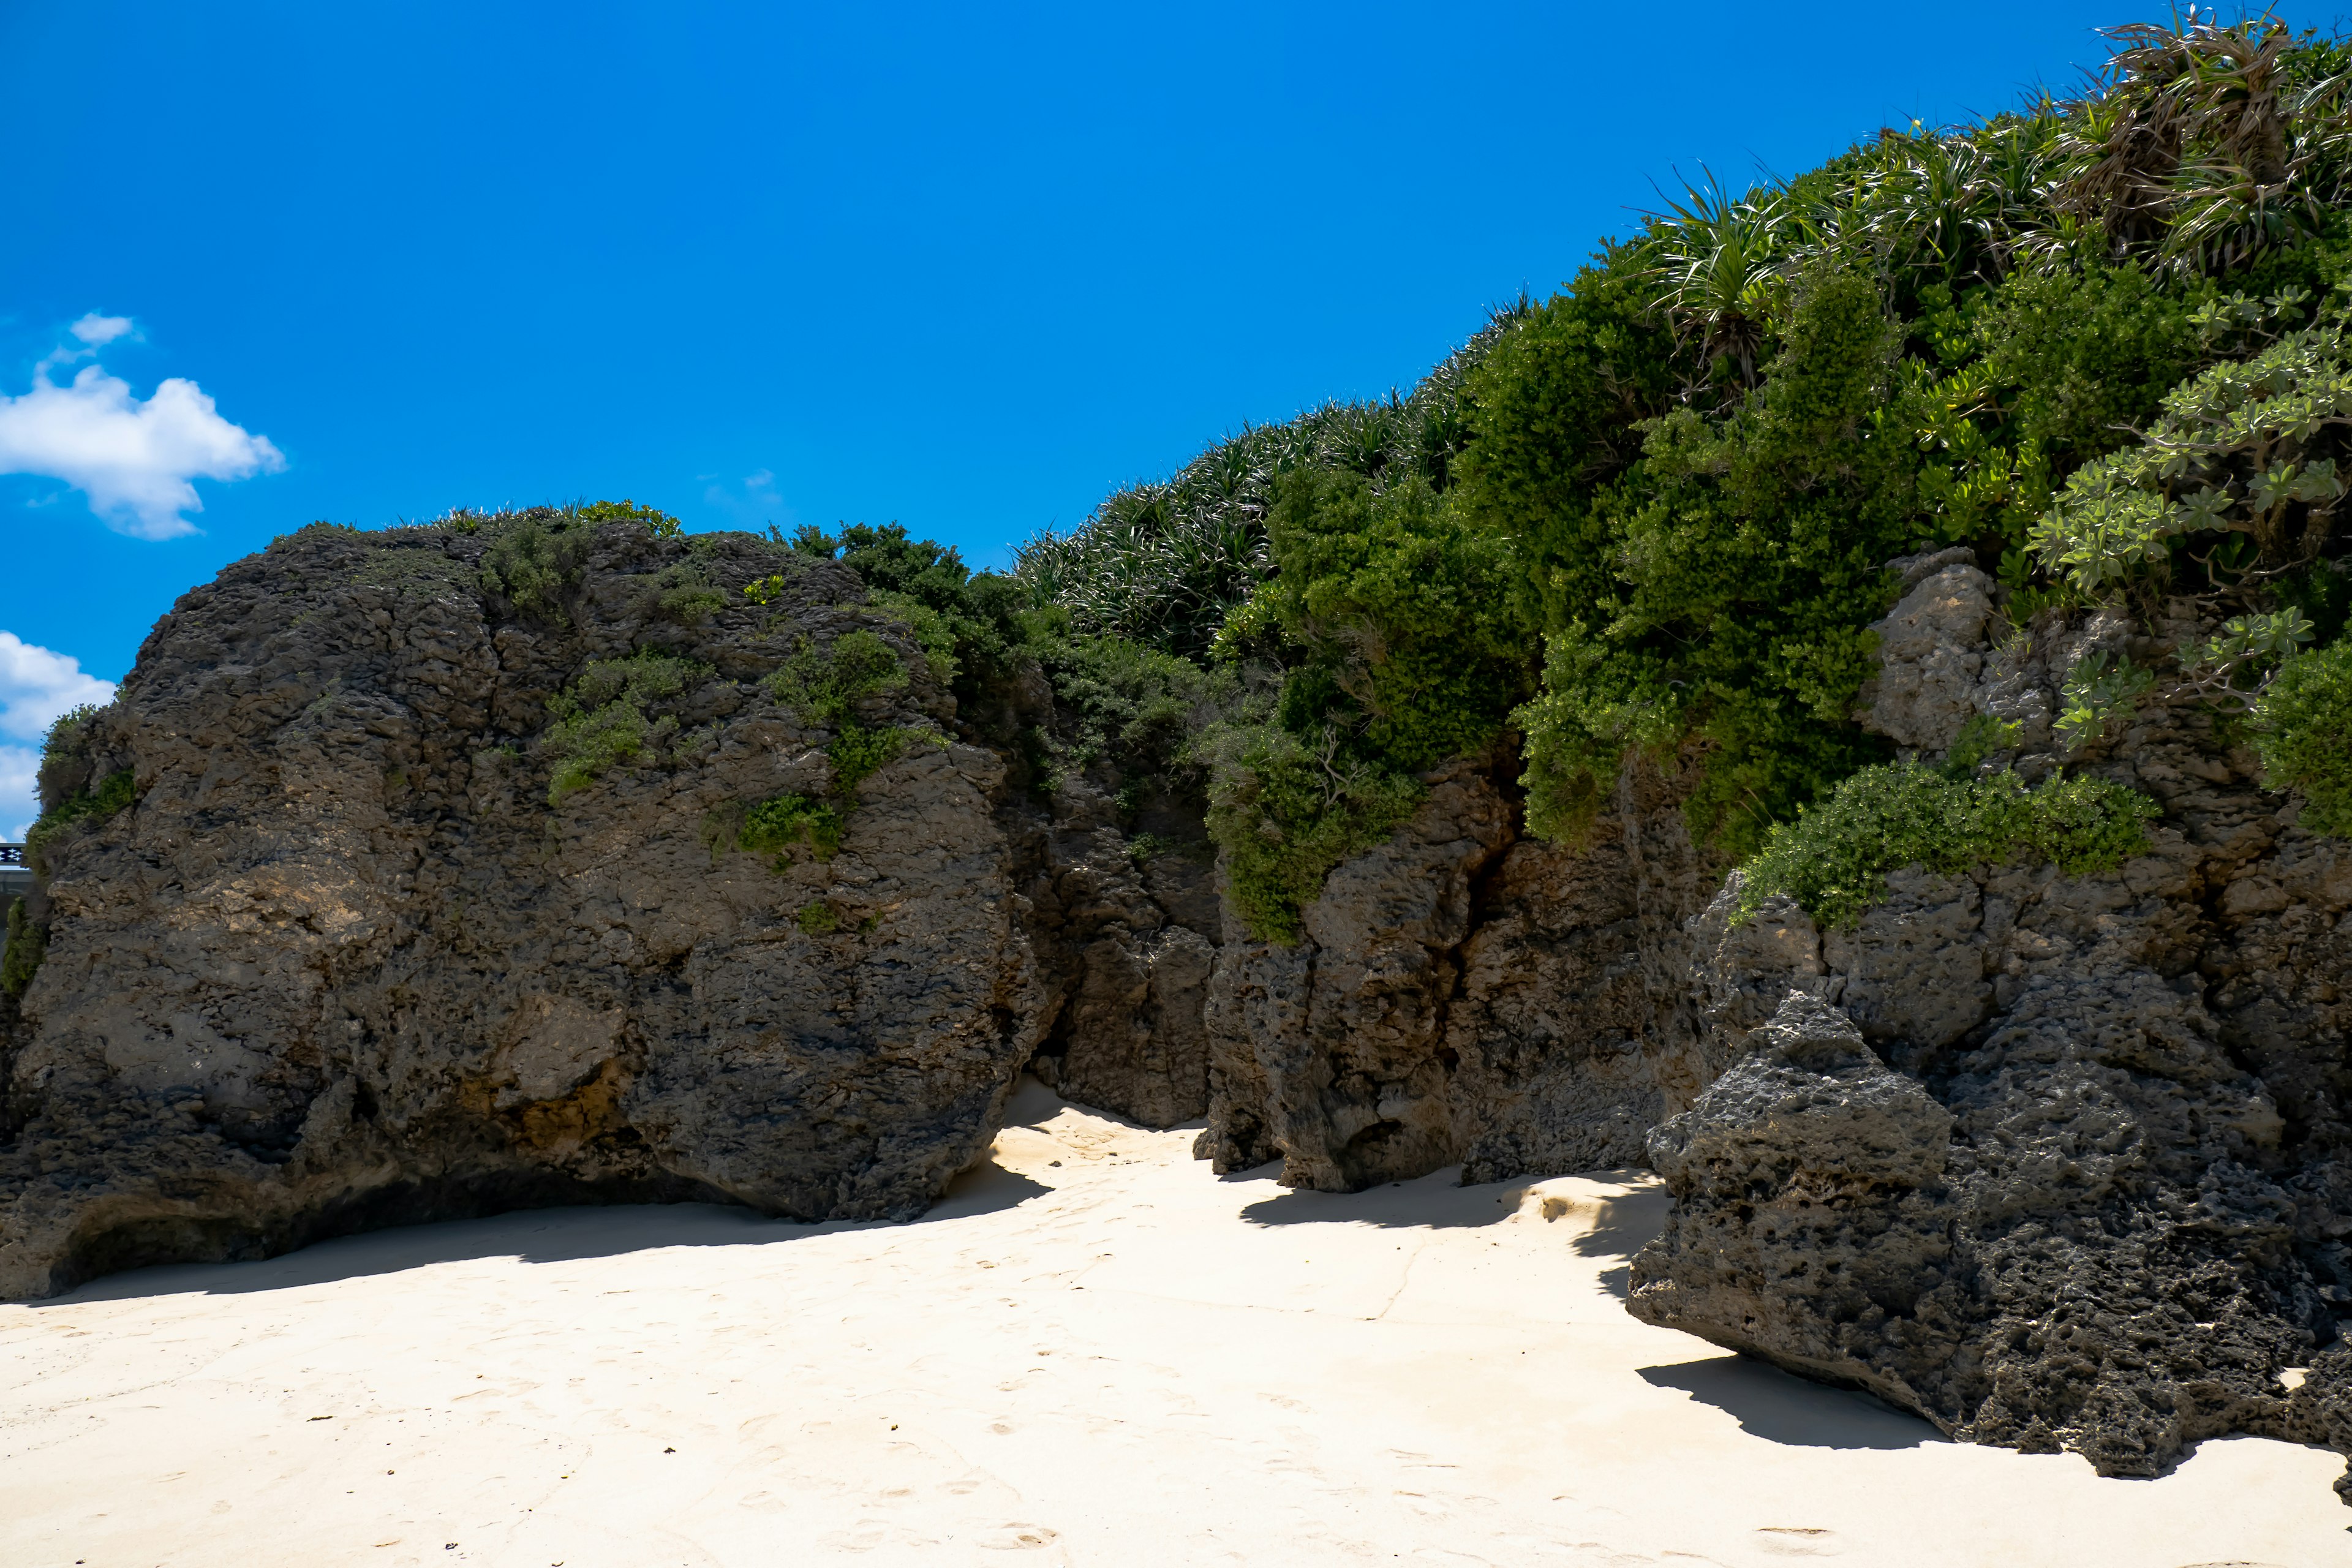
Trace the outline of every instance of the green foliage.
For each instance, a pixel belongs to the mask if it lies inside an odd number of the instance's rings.
[[[1070,629],[1068,612],[1056,608],[1026,614],[1019,623],[1021,652],[1034,660],[1055,697],[1057,723],[1045,748],[1055,777],[1072,772],[1096,774],[1122,800],[1136,801],[1156,795],[1198,805],[1203,802],[1207,770],[1194,742],[1199,731],[1238,696],[1239,675],[1228,666],[1205,670],[1190,660],[1112,634],[1083,635]]]
[[[492,520],[486,525],[494,536],[483,557],[480,581],[484,590],[505,596],[516,608],[558,625],[568,623],[562,602],[576,584],[592,541],[593,528],[544,507]]]
[[[1415,772],[1492,745],[1530,680],[1516,564],[1508,540],[1465,527],[1421,470],[1404,469],[1380,482],[1357,469],[1299,470],[1279,480],[1265,522],[1276,574],[1221,631],[1220,646],[1234,652],[1269,646],[1289,665],[1265,716],[1209,731],[1204,751],[1213,763],[1206,824],[1224,855],[1233,906],[1260,940],[1296,941],[1300,910],[1338,861],[1381,840],[1421,799]]]
[[[1292,473],[1353,473],[1385,489],[1417,476],[1436,491],[1448,488],[1469,437],[1462,408],[1463,378],[1528,308],[1524,301],[1494,313],[1486,327],[1404,396],[1361,404],[1330,403],[1279,426],[1250,426],[1213,446],[1165,482],[1132,485],[1109,496],[1083,525],[1069,533],[1043,532],[1020,549],[1013,576],[1031,605],[1064,608],[1078,631],[1114,634],[1189,658],[1202,658],[1228,619],[1274,571],[1266,528],[1277,488]]]
[[[835,792],[845,797],[853,796],[859,784],[902,754],[913,735],[902,726],[868,730],[845,720],[826,752],[833,767]]]
[[[635,763],[673,738],[678,728],[675,716],[649,717],[647,709],[679,694],[708,672],[705,667],[664,654],[642,650],[625,658],[590,661],[569,689],[548,700],[552,722],[541,740],[541,749],[554,763],[547,799],[552,806],[588,785],[614,765]]]
[[[831,935],[841,928],[840,918],[830,905],[822,900],[811,900],[795,913],[795,923],[803,933],[814,936]]]
[[[2032,534],[2032,546],[2049,567],[2088,594],[2143,577],[2168,583],[2177,561],[2208,584],[2231,587],[2250,572],[2316,557],[2328,540],[2334,506],[2348,488],[2338,469],[2352,421],[2352,353],[2342,329],[2333,325],[2290,332],[2246,360],[2226,362],[2193,376],[2163,398],[2161,415],[2139,445],[2077,468]],[[2252,548],[2242,554],[2223,554],[2233,535],[2242,535]]]
[[[22,997],[46,955],[47,928],[30,919],[24,899],[10,900],[6,911],[5,949],[0,949],[0,990],[14,997]]]
[[[110,773],[97,783],[95,788],[79,790],[45,811],[27,832],[26,842],[27,861],[37,875],[47,876],[45,851],[71,828],[95,826],[131,805],[137,798],[133,773],[123,770]]]
[[[2288,662],[2261,698],[2254,710],[2254,739],[2270,788],[2297,790],[2305,799],[2300,820],[2315,832],[2352,838],[2352,640],[2341,640]]]
[[[1842,783],[1823,800],[1771,830],[1762,851],[1746,864],[1736,921],[1746,921],[1772,895],[1787,894],[1825,927],[1848,927],[1885,895],[1885,873],[1915,863],[1943,876],[2015,858],[2054,864],[2067,876],[2112,868],[2147,847],[2145,825],[2160,814],[2156,803],[2120,785],[2089,776],[2054,777],[2030,790],[2008,771],[1979,777],[1961,768],[1935,769],[1906,763],[1864,768]]]
[[[1381,490],[1359,473],[1298,473],[1285,478],[1268,522],[1277,573],[1227,630],[1233,642],[1274,629],[1301,656],[1285,684],[1281,717],[1293,732],[1307,734],[1328,721],[1342,723],[1395,768],[1414,771],[1490,744],[1528,685],[1529,627],[1517,614],[1512,589],[1518,574],[1508,540],[1465,527],[1420,475],[1409,475]]]
[[[45,804],[59,804],[84,787],[91,770],[89,752],[95,731],[95,721],[102,710],[99,705],[84,704],[72,709],[51,722],[45,734],[37,776],[37,794]]]
[[[308,539],[347,537],[358,537],[362,531],[356,525],[322,520],[317,520],[287,534],[276,536],[270,541],[270,549],[291,542]]]
[[[1706,770],[1689,805],[1695,830],[1738,853],[1753,847],[1768,826],[1876,753],[1848,716],[1873,660],[1865,627],[1887,607],[1893,587],[1881,565],[1918,538],[1916,448],[1884,419],[1898,345],[1876,288],[1861,274],[1829,268],[1802,278],[1758,388],[1717,418],[1686,406],[1645,423],[1642,456],[1614,481],[1586,489],[1575,524],[1486,487],[1477,459],[1465,510],[1524,541],[1529,554],[1550,562],[1544,690],[1517,716],[1526,736],[1530,826],[1572,838],[1583,830],[1629,745],[1666,746],[1689,736],[1706,743]]]
[[[1414,810],[1426,792],[1412,776],[1349,754],[1346,737],[1334,727],[1306,739],[1277,723],[1221,725],[1205,738],[1213,761],[1207,826],[1224,856],[1229,901],[1253,935],[1263,941],[1294,944],[1302,933],[1301,910],[1319,891],[1325,879],[1340,861],[1381,842]]]
[[[829,647],[822,648],[803,637],[793,656],[766,679],[769,690],[809,723],[840,725],[855,712],[857,704],[867,698],[904,690],[908,676],[896,650],[879,636],[862,628],[839,635]]]
[[[835,808],[796,794],[783,794],[755,804],[745,815],[737,837],[737,845],[744,850],[774,856],[774,868],[781,872],[789,863],[789,850],[796,845],[807,844],[818,860],[829,860],[839,847],[844,828],[843,817]]]
[[[677,518],[652,507],[641,507],[629,499],[621,501],[601,500],[578,506],[572,512],[579,521],[590,524],[616,521],[640,521],[656,538],[675,538],[683,531],[683,524]]]

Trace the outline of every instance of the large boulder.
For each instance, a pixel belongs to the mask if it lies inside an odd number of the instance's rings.
[[[1885,896],[1847,929],[1822,931],[1786,900],[1735,923],[1736,878],[1696,925],[1691,1013],[1705,1035],[1696,1056],[1721,1077],[1648,1144],[1675,1202],[1667,1226],[1633,1268],[1633,1312],[1836,1383],[1866,1388],[1962,1437],[2036,1451],[2078,1450],[2105,1474],[2153,1475],[2199,1438],[2242,1430],[2352,1449],[2352,847],[2304,830],[2293,798],[2262,791],[2253,760],[2204,713],[2154,706],[2071,759],[2160,803],[2147,854],[2091,876],[2011,863],[1944,877],[1913,866],[1888,876]],[[2195,624],[2178,615],[2151,640],[2108,615],[1989,643],[1983,575],[1967,563],[1932,559],[1881,633],[1886,661],[1868,712],[1909,751],[1932,760],[1979,713],[2012,724],[2021,772],[2057,764],[2049,721],[2073,663],[2103,647],[2149,661]]]
[[[911,1216],[982,1151],[1046,1019],[1002,816],[1003,763],[946,730],[953,710],[905,627],[866,608],[854,574],[743,534],[660,541],[632,521],[551,537],[529,518],[366,534],[318,527],[287,538],[184,596],[150,637],[117,701],[81,731],[47,783],[84,805],[109,803],[103,781],[129,781],[127,807],[89,811],[41,845],[47,951],[0,1048],[0,1298],[38,1297],[112,1268],[267,1254],[336,1231],[543,1202],[719,1197],[803,1218]],[[605,767],[551,806],[551,698],[577,685],[590,663],[653,652],[680,659],[677,689],[603,714]],[[783,699],[768,677],[855,634],[882,639],[902,668],[831,721]],[[793,794],[836,814],[840,847],[738,847],[750,808]],[[827,752],[847,728],[899,747],[871,776],[845,784]],[[538,526],[539,558],[512,542]]]

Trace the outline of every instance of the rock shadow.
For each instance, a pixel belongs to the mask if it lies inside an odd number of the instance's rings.
[[[1781,1445],[1834,1448],[1895,1450],[1949,1441],[1928,1422],[1861,1393],[1808,1381],[1759,1360],[1737,1353],[1705,1360],[1639,1368],[1639,1375],[1655,1387],[1677,1389],[1735,1417],[1744,1432]]]
[[[1596,1173],[1598,1178],[1641,1184],[1638,1191],[1599,1199],[1586,1211],[1581,1205],[1570,1211],[1570,1218],[1587,1211],[1593,1215],[1588,1226],[1574,1237],[1571,1245],[1580,1257],[1614,1260],[1614,1266],[1602,1270],[1599,1278],[1605,1289],[1621,1301],[1630,1298],[1630,1267],[1634,1255],[1662,1230],[1669,1205],[1668,1194],[1646,1173]]]
[[[1264,1226],[1306,1223],[1351,1223],[1396,1227],[1458,1228],[1493,1225],[1521,1212],[1530,1187],[1549,1177],[1467,1185],[1457,1184],[1460,1166],[1449,1166],[1418,1178],[1344,1194],[1296,1188],[1246,1205],[1240,1212],[1247,1222]],[[1547,1196],[1538,1211],[1546,1220],[1595,1218],[1578,1229],[1571,1243],[1581,1256],[1621,1258],[1628,1268],[1612,1271],[1619,1279],[1612,1289],[1622,1297],[1631,1258],[1664,1224],[1665,1203],[1663,1188],[1598,1199]],[[1600,1171],[1577,1173],[1592,1181],[1631,1185],[1654,1182],[1645,1171]],[[1272,1164],[1228,1176],[1227,1180],[1265,1180],[1279,1167]]]
[[[328,1238],[266,1258],[146,1267],[107,1275],[52,1298],[22,1304],[35,1310],[68,1304],[178,1294],[232,1295],[282,1289],[395,1273],[443,1263],[507,1257],[529,1263],[562,1263],[668,1247],[770,1245],[891,1223],[887,1221],[800,1221],[764,1215],[745,1206],[698,1202],[551,1206],[513,1210],[488,1216],[402,1225]],[[1012,1207],[1053,1189],[984,1159],[952,1180],[941,1199],[910,1224],[969,1217]]]
[[[1331,1193],[1298,1188],[1244,1205],[1240,1215],[1250,1224],[1267,1226],[1310,1223],[1362,1224],[1383,1227],[1450,1228],[1478,1226],[1496,1223],[1515,1212],[1525,1184],[1459,1186],[1459,1166],[1450,1166],[1412,1180],[1388,1184],[1354,1193]]]

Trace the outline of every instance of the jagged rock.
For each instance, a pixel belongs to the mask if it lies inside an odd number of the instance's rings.
[[[1179,855],[1162,855],[1139,867],[1107,798],[1084,782],[1072,782],[1057,793],[1055,820],[1038,836],[1039,868],[1028,881],[1029,927],[1036,934],[1052,1019],[1031,1070],[1066,1098],[1160,1128],[1202,1117],[1209,1101],[1209,1046],[1202,1016],[1217,948],[1204,931],[1215,931],[1216,893],[1209,867]]]
[[[1649,1157],[1675,1201],[1664,1231],[1634,1259],[1629,1309],[1643,1321],[1679,1329],[1811,1375],[1864,1387],[1915,1410],[1933,1402],[1911,1380],[1937,1376],[1944,1344],[1921,1332],[1951,1315],[1960,1290],[1951,1280],[1953,1205],[1944,1180],[1953,1117],[1914,1081],[1885,1068],[1838,1009],[1802,991],[1791,991],[1769,1021],[1748,1034],[1746,1054],[1687,1110],[1651,1133]]]
[[[563,618],[520,616],[480,586],[483,538],[441,528],[366,535],[307,529],[183,597],[87,742],[88,777],[131,772],[136,805],[46,849],[48,949],[5,1048],[8,1121],[0,1141],[0,1297],[39,1296],[110,1268],[265,1254],[341,1230],[544,1202],[719,1196],[800,1217],[912,1215],[988,1143],[1002,1102],[1045,1022],[999,809],[1004,768],[986,749],[919,741],[858,786],[836,857],[750,855],[732,847],[747,803],[830,784],[824,739],[760,683],[787,656],[863,626],[895,645],[910,675],[904,691],[866,698],[857,721],[932,732],[952,708],[902,626],[865,610],[855,575],[739,535],[663,541],[624,522],[597,531]],[[590,661],[645,648],[670,651],[697,666],[644,751],[551,810],[540,744],[549,698]],[[769,609],[744,601],[744,583],[781,573],[790,585]]]
[[[1444,1059],[1445,1005],[1460,972],[1455,952],[1470,933],[1473,881],[1500,853],[1511,830],[1509,808],[1481,770],[1465,765],[1433,779],[1425,803],[1386,843],[1336,868],[1303,916],[1304,938],[1293,948],[1229,939],[1208,1019],[1221,1092],[1202,1145],[1226,1170],[1265,1150],[1279,1152],[1284,1184],[1339,1192],[1430,1172],[1459,1158],[1448,1063]],[[1233,1092],[1239,1085],[1255,1093],[1237,1116]]]
[[[2259,789],[2252,757],[2223,743],[2202,714],[2152,708],[2079,754],[2095,771],[2152,795],[2165,808],[2147,853],[2113,871],[2079,877],[2010,864],[1948,879],[1913,868],[1889,875],[1887,897],[1848,930],[1817,933],[1799,911],[1769,907],[1744,936],[1727,922],[1733,888],[1696,924],[1692,1009],[1706,1031],[1700,1056],[1727,1068],[1691,1110],[1654,1134],[1649,1151],[1675,1200],[1667,1228],[1636,1262],[1633,1311],[1915,1409],[1954,1436],[2038,1451],[2082,1451],[2105,1474],[2152,1475],[2199,1438],[2240,1430],[2352,1449],[2352,1363],[2340,1327],[2352,1320],[2352,847],[2303,833],[2292,800]],[[2146,658],[2194,627],[2171,625],[2147,640],[2111,616],[1988,649],[1966,704],[1942,701],[1905,742],[1936,752],[1969,711],[2021,716],[2023,746],[2046,745],[2059,684],[2075,661],[2098,647]],[[1890,640],[1890,654],[1932,669],[1966,668]],[[1756,1000],[1771,990],[1785,999],[1772,1024],[1756,1028]]]
[[[1625,770],[1614,802],[1580,847],[1524,840],[1511,846],[1476,900],[1477,928],[1462,948],[1462,979],[1447,1010],[1446,1047],[1457,1062],[1453,1089],[1465,1182],[1498,1181],[1523,1174],[1640,1165],[1647,1130],[1696,1092],[1703,1070],[1688,1059],[1698,1040],[1684,1005],[1691,912],[1706,893],[1717,866],[1692,845],[1680,807],[1680,778],[1641,761]]]
[[[1977,708],[1973,700],[1985,663],[1980,634],[1993,612],[1990,579],[1973,563],[1973,552],[1961,548],[1899,563],[1907,593],[1889,615],[1871,629],[1877,635],[1882,669],[1863,691],[1865,721],[1908,751],[1941,752]]]
[[[1424,1173],[1459,1161],[1468,1182],[1637,1163],[1647,1127],[1703,1081],[1683,994],[1691,917],[1716,869],[1690,843],[1680,811],[1683,775],[1637,759],[1582,847],[1515,839],[1512,805],[1482,764],[1463,764],[1433,779],[1427,802],[1387,843],[1337,868],[1305,914],[1306,939],[1292,948],[1252,942],[1237,926],[1227,931],[1209,988],[1212,1102],[1198,1152],[1226,1172],[1282,1159],[1286,1182],[1339,1190]]]

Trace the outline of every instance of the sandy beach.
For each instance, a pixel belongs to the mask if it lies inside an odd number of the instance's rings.
[[[1660,1220],[1664,1196],[1638,1173],[1460,1188],[1450,1172],[1349,1197],[1287,1192],[1261,1173],[1221,1180],[1189,1157],[1192,1131],[1145,1131],[1063,1102],[1028,1084],[992,1157],[919,1224],[798,1226],[703,1205],[546,1211],[350,1237],[265,1263],[142,1270],[0,1315],[0,1560],[14,1567],[480,1563],[559,1568],[809,1563],[1760,1564],[1811,1558],[1882,1564],[2149,1568],[2352,1563],[2352,1517],[2330,1490],[2337,1456],[2253,1437],[2210,1442],[2158,1481],[2102,1480],[2076,1456],[2030,1457],[1945,1442],[1925,1423],[1631,1321],[1620,1306],[1628,1259]]]

